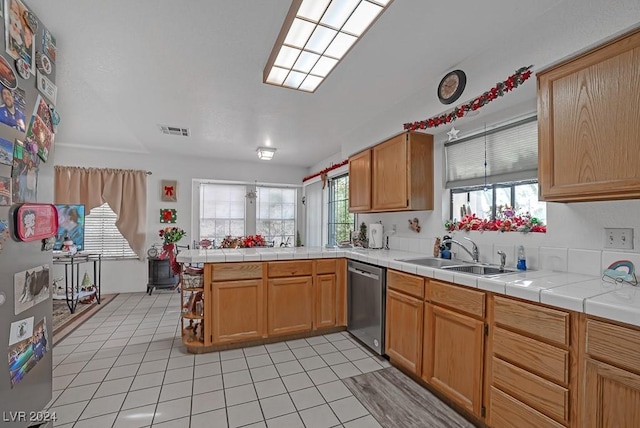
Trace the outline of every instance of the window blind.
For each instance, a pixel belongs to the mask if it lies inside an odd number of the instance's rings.
[[[508,125],[490,130],[468,138],[445,143],[446,179],[445,187],[449,188],[479,185],[485,184],[485,140],[486,142],[486,176],[487,184],[533,179],[537,179],[538,157],[538,133],[536,116]]]
[[[126,239],[121,234],[115,224],[117,217],[106,202],[101,206],[91,210],[90,214],[85,217],[85,235],[84,250],[91,252],[97,252],[102,254],[103,258],[137,258]]]
[[[213,239],[218,246],[222,242],[225,236],[230,235],[236,237],[245,235],[245,216],[247,187],[243,185],[227,184],[201,183],[200,191],[199,239]]]

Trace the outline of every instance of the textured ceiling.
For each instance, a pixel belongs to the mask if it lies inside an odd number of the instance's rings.
[[[403,122],[419,120],[446,110],[436,99],[435,87],[445,72],[460,67],[467,71],[469,82],[460,102],[474,97],[532,59],[512,44],[521,43],[549,63],[581,43],[586,44],[619,30],[619,26],[638,21],[638,1],[591,0],[585,8],[594,21],[606,23],[592,35],[583,29],[567,28],[575,42],[555,52],[544,36],[565,31],[563,18],[580,19],[582,0],[540,0],[533,2],[502,0],[443,2],[438,3],[421,0],[396,0],[313,95],[262,84],[262,72],[291,2],[287,0],[272,1],[258,0],[215,1],[125,0],[92,1],[72,0],[26,0],[58,40],[57,74],[58,108],[62,118],[55,144],[140,153],[185,154],[216,158],[257,161],[255,149],[269,141],[278,149],[273,163],[308,167],[335,153],[366,145],[401,131]],[[158,124],[191,128],[191,138],[164,135],[158,130]],[[534,79],[520,95],[512,94],[511,104],[535,98]]]

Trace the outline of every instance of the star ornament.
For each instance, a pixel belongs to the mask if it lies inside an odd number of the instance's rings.
[[[448,141],[450,142],[458,139],[458,133],[461,131],[454,128],[453,126],[449,132],[447,132],[448,137]]]

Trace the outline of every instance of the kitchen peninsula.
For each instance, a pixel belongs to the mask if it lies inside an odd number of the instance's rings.
[[[614,418],[622,427],[635,425],[636,396],[640,388],[640,365],[634,356],[640,348],[640,296],[632,285],[605,282],[601,278],[577,273],[542,271],[530,271],[487,276],[421,266],[405,261],[422,255],[405,251],[385,250],[309,248],[288,248],[193,250],[180,252],[179,263],[204,265],[204,334],[202,343],[185,343],[190,352],[197,353],[344,330],[346,326],[346,260],[351,259],[387,268],[386,354],[392,363],[415,380],[446,397],[470,417],[496,427],[510,426],[516,420],[523,426],[584,426],[581,421],[600,419],[615,404],[620,411]]]

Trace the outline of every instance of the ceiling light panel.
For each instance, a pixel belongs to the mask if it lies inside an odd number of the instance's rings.
[[[317,25],[302,19],[296,18],[293,22],[291,28],[288,33],[285,39],[284,44],[300,48],[303,48],[316,26]]]
[[[380,6],[367,1],[362,1],[350,17],[341,30],[353,34],[358,37],[364,33],[364,32],[382,11],[384,9]]]
[[[263,73],[263,82],[309,92],[314,92],[338,63],[349,51],[357,41],[388,6],[394,0],[293,0],[291,7]]]
[[[319,22],[331,0],[303,0],[299,8],[297,15],[298,17],[302,17],[314,22]]]
[[[353,12],[360,0],[336,0],[331,2],[331,3],[322,17],[320,23],[337,29],[341,28]]]

